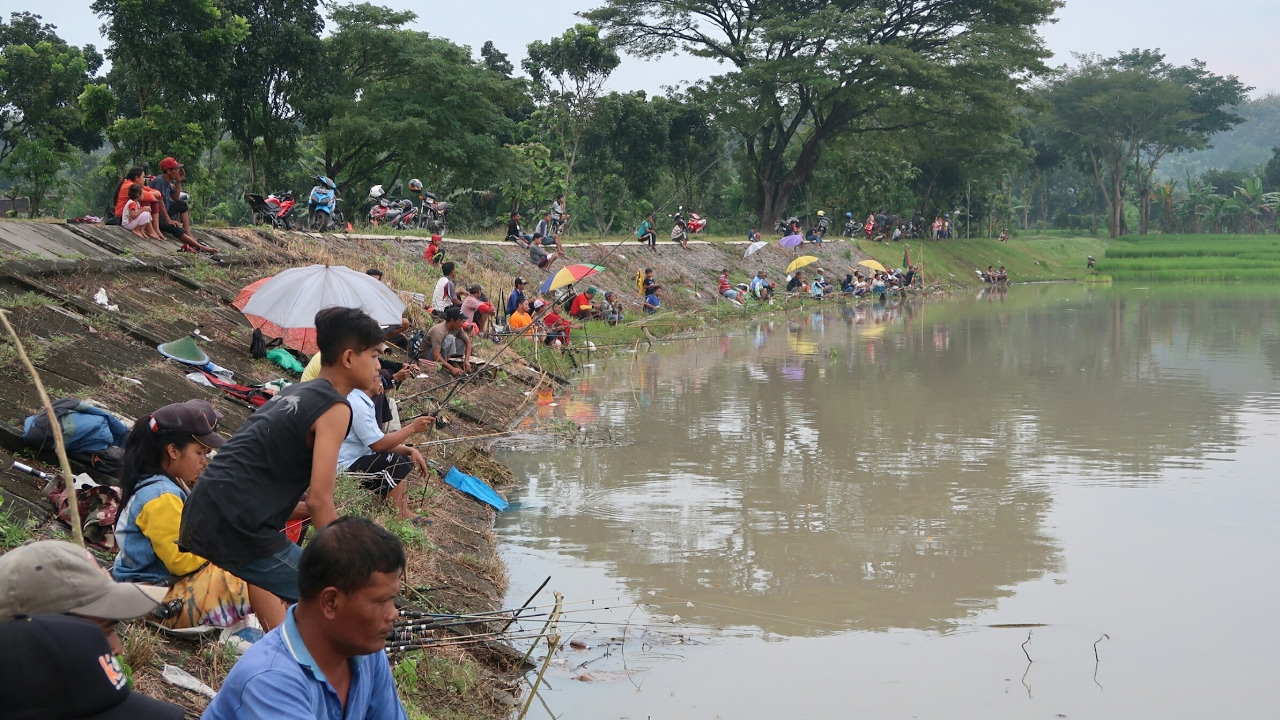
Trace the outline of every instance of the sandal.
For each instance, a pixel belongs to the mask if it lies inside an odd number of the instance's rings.
[[[430,525],[434,523],[434,520],[426,516],[419,515],[414,517],[410,522],[415,526],[421,527]]]

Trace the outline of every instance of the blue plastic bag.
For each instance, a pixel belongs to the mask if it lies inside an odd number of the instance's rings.
[[[492,506],[499,511],[507,510],[509,504],[485,482],[475,477],[464,474],[455,467],[451,467],[449,473],[444,477],[444,481],[458,490]]]

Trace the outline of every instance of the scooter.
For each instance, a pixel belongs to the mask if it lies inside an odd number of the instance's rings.
[[[251,219],[253,224],[258,225],[270,224],[274,229],[293,230],[290,214],[297,203],[292,190],[287,190],[282,192],[270,194],[265,197],[255,193],[245,193],[244,197],[251,207]]]
[[[856,221],[851,213],[846,213],[847,221],[843,229],[843,236],[851,238],[855,236],[860,228],[860,224]]]
[[[707,222],[702,216],[695,212],[689,211],[686,219],[683,206],[680,206],[673,218],[678,218],[685,219],[686,231],[690,234],[695,234],[705,229]]]
[[[412,201],[407,200],[396,201],[385,197],[385,191],[381,185],[375,185],[370,189],[369,198],[375,202],[369,213],[370,224],[375,226],[383,223],[398,229],[407,229],[408,225],[405,216],[416,217],[417,213]]]
[[[340,227],[343,223],[343,217],[336,204],[336,182],[322,175],[315,176],[316,184],[311,191],[308,201],[308,229],[313,232],[323,232],[335,227]]]

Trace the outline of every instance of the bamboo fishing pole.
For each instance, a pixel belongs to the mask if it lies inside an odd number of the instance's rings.
[[[38,372],[31,361],[13,326],[9,322],[7,310],[0,310],[0,319],[11,338],[20,359],[30,373],[48,419],[55,442],[55,452],[58,457],[66,488],[70,520],[72,541],[81,547],[85,547],[76,491],[74,484],[74,478],[66,452],[61,426]]]

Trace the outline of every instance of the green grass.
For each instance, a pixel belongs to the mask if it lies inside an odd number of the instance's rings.
[[[926,283],[977,285],[983,284],[975,270],[984,270],[989,266],[1005,266],[1012,282],[1084,279],[1089,274],[1086,268],[1088,256],[1103,257],[1106,246],[1103,240],[1096,238],[1033,237],[1012,239],[1005,244],[993,239],[977,238],[935,242],[927,240],[909,241],[912,264],[923,264]],[[903,259],[903,243],[858,241],[857,245],[862,251],[888,267],[901,267]]]
[[[1280,237],[1273,235],[1150,235],[1145,237],[1129,236],[1110,242],[1105,257],[1098,263],[1097,271],[1116,280],[1194,281],[1257,281],[1280,280]]]

